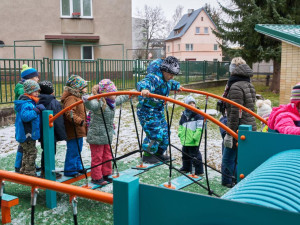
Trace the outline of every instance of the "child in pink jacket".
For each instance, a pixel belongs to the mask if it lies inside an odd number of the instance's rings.
[[[269,128],[277,131],[280,133],[285,134],[300,135],[300,112],[299,114],[300,108],[300,83],[297,84],[297,85],[293,87],[291,95],[291,103],[290,103],[286,105],[281,105],[278,107],[274,107],[272,111],[268,120],[268,126]]]

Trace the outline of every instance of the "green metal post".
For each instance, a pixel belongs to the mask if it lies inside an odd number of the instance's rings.
[[[203,82],[205,82],[206,68],[206,62],[204,59],[203,64]]]
[[[221,79],[219,78],[220,72],[220,63],[221,62],[217,61],[217,80]]]
[[[56,181],[56,178],[55,173],[51,172],[56,169],[55,168],[55,163],[54,142],[54,126],[50,127],[49,124],[49,115],[53,115],[53,111],[51,110],[45,110],[42,112],[43,126],[43,133],[44,149],[45,169],[45,178],[48,180]],[[57,203],[56,196],[56,192],[51,190],[46,190],[46,206],[51,209],[56,207]]]

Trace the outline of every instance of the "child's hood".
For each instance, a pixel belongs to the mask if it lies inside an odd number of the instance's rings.
[[[70,96],[74,96],[80,98],[81,98],[81,94],[80,94],[79,90],[73,89],[69,87],[66,86],[64,89],[64,90],[63,94],[61,98],[61,102],[64,103],[65,100]]]
[[[147,72],[148,74],[151,73],[156,75],[163,79],[162,71],[161,73],[160,67],[163,61],[162,59],[157,59],[153,61],[148,65]]]
[[[298,115],[299,115],[299,113],[295,104],[290,103],[286,105],[281,105],[278,107],[274,107],[272,111],[268,120],[268,126],[273,130],[275,125],[276,119],[281,113],[292,113]]]
[[[42,104],[46,107],[50,104],[53,99],[55,99],[55,96],[47,94],[40,94],[39,97],[39,104]]]
[[[33,100],[32,100],[26,96],[25,95],[21,95],[19,99],[20,100],[15,100],[14,102],[15,106],[15,110],[18,112],[20,112],[23,105],[23,104],[30,103],[30,102],[35,104]]]

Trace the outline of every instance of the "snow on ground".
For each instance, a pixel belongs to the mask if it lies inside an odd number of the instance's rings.
[[[126,153],[139,149],[138,144],[133,117],[130,107],[123,107],[121,116],[121,120],[119,137],[118,152],[117,156],[120,156]],[[207,158],[210,165],[219,169],[221,164],[221,144],[222,140],[218,129],[211,128],[210,121],[208,125]],[[18,145],[15,139],[15,126],[9,126],[0,129],[0,153],[1,157],[5,157],[8,155],[16,152]],[[178,125],[178,119],[174,118],[172,123],[171,132],[171,143],[177,147],[177,148],[181,149],[180,141],[177,135]],[[82,153],[82,157],[85,165],[89,166],[91,157],[89,145],[84,139],[84,145]],[[63,167],[65,156],[65,150],[58,150],[56,157],[56,165],[59,165],[59,167]],[[181,164],[181,152],[172,147],[172,156],[176,159],[176,163]],[[123,160],[123,162],[130,162],[134,159],[139,158],[140,154],[135,154],[130,156]],[[119,112],[119,108],[117,108],[116,113],[115,119],[116,133],[117,135]],[[141,138],[141,127],[138,120],[137,116],[135,114],[136,123],[138,128],[139,135]],[[204,136],[203,134],[202,143],[200,149],[204,161]],[[115,147],[117,136],[115,134],[112,145],[113,152],[115,152]],[[57,146],[66,146],[65,142],[59,142]],[[181,100],[186,96],[177,96],[177,99]],[[168,107],[172,107],[171,103]],[[142,136],[145,137],[145,132]],[[36,145],[39,145],[38,141]]]

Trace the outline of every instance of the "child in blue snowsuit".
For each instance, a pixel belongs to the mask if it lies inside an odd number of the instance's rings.
[[[144,154],[143,161],[147,163],[158,163],[160,158],[163,161],[168,159],[163,153],[166,151],[169,144],[168,137],[168,128],[164,112],[164,100],[152,98],[147,98],[150,93],[159,95],[168,96],[171,90],[175,91],[180,90],[180,83],[176,81],[172,80],[173,76],[179,74],[180,69],[178,60],[174,56],[170,56],[165,59],[156,59],[150,63],[147,69],[147,75],[144,79],[137,83],[137,90],[141,92],[142,96],[138,96],[139,102],[137,106],[137,115],[141,125],[146,134],[145,138],[142,145],[142,149],[145,151]],[[157,157],[153,156],[154,153]]]
[[[33,176],[36,176],[36,171],[35,162],[37,154],[36,144],[36,140],[40,139],[40,113],[46,108],[41,104],[37,105],[38,101],[38,92],[40,89],[39,84],[32,80],[27,80],[24,84],[24,94],[20,96],[18,100],[14,101],[15,105],[16,115],[15,128],[15,135],[16,139],[20,144],[23,150],[23,155],[22,166],[20,170],[20,173]]]

